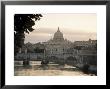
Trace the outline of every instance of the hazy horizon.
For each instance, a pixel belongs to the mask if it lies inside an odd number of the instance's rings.
[[[34,31],[29,33],[30,34],[26,34],[25,39],[25,43],[29,42],[33,43],[44,42],[48,41],[48,40],[53,38],[54,34],[58,29],[58,26],[60,30],[63,34],[64,38],[73,42],[76,41],[88,40],[90,38],[94,40],[98,39],[97,38],[97,15],[94,13],[88,14],[89,13],[85,14],[42,14],[43,16],[40,21],[35,22],[35,26],[32,27],[35,29]]]

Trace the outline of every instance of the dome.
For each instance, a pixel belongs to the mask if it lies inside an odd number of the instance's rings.
[[[58,29],[56,33],[54,34],[54,38],[52,39],[57,40],[61,40],[59,41],[64,40],[63,35],[62,31],[61,33],[58,26]]]

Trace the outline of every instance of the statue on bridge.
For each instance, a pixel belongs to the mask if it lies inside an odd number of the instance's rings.
[[[50,62],[47,60],[42,60],[41,63],[42,65],[46,65]]]

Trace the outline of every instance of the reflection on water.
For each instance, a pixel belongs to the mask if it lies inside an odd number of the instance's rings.
[[[42,66],[41,63],[41,61],[30,61],[30,65],[28,66],[23,66],[23,62],[21,61],[15,61],[14,71],[14,75],[17,76],[90,76],[86,74],[85,74],[75,67],[67,65],[61,65],[52,63],[52,62],[47,65]]]

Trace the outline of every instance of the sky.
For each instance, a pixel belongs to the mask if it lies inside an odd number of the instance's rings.
[[[55,13],[55,14],[50,13],[48,14],[41,14],[44,16],[38,21],[36,21],[34,26],[33,27],[35,30],[34,31],[29,33],[30,34],[25,34],[25,43],[29,42],[33,43],[44,42],[48,41],[48,40],[53,38],[54,34],[58,29],[58,26],[60,30],[63,34],[64,38],[73,42],[76,41],[84,41],[89,39],[90,38],[94,40],[98,39],[97,38],[97,14],[95,13],[80,13],[76,14],[72,13],[68,14],[67,13],[59,14]]]

